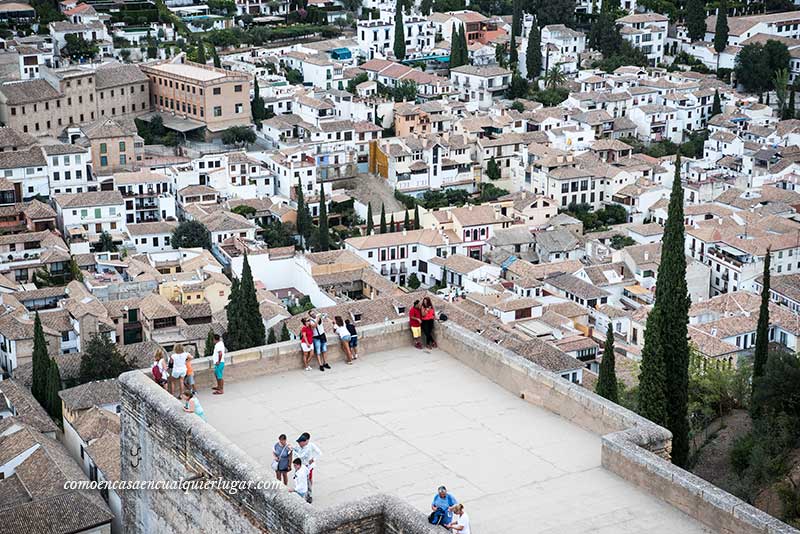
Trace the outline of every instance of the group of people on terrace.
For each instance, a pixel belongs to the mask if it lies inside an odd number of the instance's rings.
[[[275,471],[277,480],[282,482],[288,486],[288,476],[291,471],[294,485],[289,491],[296,494],[308,502],[312,503],[312,496],[313,476],[317,461],[322,455],[322,451],[311,441],[309,432],[303,432],[296,440],[297,446],[288,443],[286,434],[282,434],[278,437],[278,441],[274,444],[272,453],[273,459],[271,467]]]
[[[331,321],[326,313],[319,313],[315,310],[311,310],[307,316],[301,319],[302,327],[299,334],[301,349],[303,356],[303,366],[306,371],[311,371],[311,363],[312,355],[316,355],[318,365],[321,372],[332,369],[327,360],[328,342],[326,326],[338,336],[341,349],[348,365],[352,365],[354,361],[358,359],[358,334],[355,326],[349,318],[343,320],[341,316],[337,316]]]
[[[464,508],[464,505],[458,502],[454,496],[448,492],[445,486],[440,486],[434,496],[431,506],[432,513],[428,517],[429,523],[444,527],[454,534],[471,534],[470,519]]]

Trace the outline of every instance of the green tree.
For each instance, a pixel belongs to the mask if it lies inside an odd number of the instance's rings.
[[[614,14],[603,10],[591,26],[588,36],[589,43],[592,48],[599,51],[607,58],[619,53],[623,40],[615,21]]]
[[[486,174],[489,179],[494,181],[501,178],[501,171],[493,155],[489,161],[487,165]]]
[[[247,144],[253,144],[256,140],[256,135],[252,128],[245,126],[231,126],[222,133],[221,139],[224,144],[231,145],[243,146]]]
[[[215,343],[214,337],[215,333],[213,329],[210,329],[208,333],[206,338],[204,347],[203,356],[209,356],[213,355]]]
[[[305,201],[304,196],[301,179],[298,177],[298,184],[295,189],[297,206],[297,221],[296,225],[298,234],[301,238],[301,248],[305,248],[307,242],[311,235],[312,229],[312,220],[308,205]]]
[[[48,349],[39,314],[36,312],[34,320],[34,333],[32,359],[32,383],[31,392],[41,405],[46,407],[47,381],[49,370],[49,360]]]
[[[216,68],[221,68],[221,61],[217,51],[216,46],[212,45],[211,49],[213,65]]]
[[[421,283],[416,274],[412,272],[409,276],[407,280],[407,285],[410,289],[415,290],[419,288],[421,284]]]
[[[460,48],[460,41],[459,37],[460,27],[459,23],[455,22],[454,21],[451,33],[451,40],[450,44],[451,46],[449,60],[449,68],[452,69],[464,64],[464,62]]]
[[[771,75],[769,64],[765,54],[764,46],[760,43],[752,43],[744,46],[736,56],[734,69],[737,83],[741,85],[746,92],[763,92],[768,86]]]
[[[277,342],[276,334],[275,333],[274,328],[270,328],[269,331],[267,339],[267,344],[273,344]]]
[[[248,258],[245,254],[243,262],[241,279],[234,278],[227,308],[228,324],[226,344],[229,350],[240,350],[263,345],[266,337],[265,327],[261,316],[254,282]]]
[[[555,65],[546,72],[544,80],[545,88],[550,90],[558,88],[566,84],[566,78],[564,74],[558,65]]]
[[[53,287],[56,283],[53,277],[46,267],[42,267],[34,271],[33,281],[37,288]]]
[[[686,5],[685,23],[687,28],[687,32],[689,39],[693,42],[703,40],[706,32],[706,13],[704,0],[687,0]]]
[[[773,85],[776,95],[778,103],[778,116],[782,118],[788,105],[788,80],[789,76],[788,69],[781,69],[774,73],[773,81]]]
[[[369,202],[368,205],[366,223],[366,235],[372,235],[374,228],[374,224],[372,210],[371,202]]]
[[[419,215],[419,206],[415,203],[414,210],[414,229],[419,230],[421,227]]]
[[[688,334],[688,312],[690,303],[686,279],[685,236],[680,154],[675,161],[675,175],[669,202],[668,216],[662,240],[661,261],[657,277],[655,303],[647,320],[640,378],[640,408],[642,415],[668,428],[673,433],[672,460],[676,465],[684,466],[688,460],[689,446],[689,426],[687,414],[689,357]]]
[[[513,0],[512,7],[512,14],[511,35],[521,35],[522,31],[522,19],[523,11],[522,0]]]
[[[114,244],[113,239],[109,233],[103,230],[99,237],[98,247],[98,251],[112,252],[116,252],[118,247]]]
[[[509,64],[511,69],[515,72],[518,70],[519,59],[518,56],[518,49],[517,36],[519,35],[512,31],[509,42]]]
[[[788,106],[787,105],[785,114],[783,118],[784,120],[791,119],[795,118],[795,90],[794,85],[790,90]]]
[[[528,35],[526,54],[526,72],[528,80],[534,80],[540,74],[542,67],[541,40],[541,33],[535,21]]]
[[[717,55],[717,70],[719,70],[719,66],[720,54],[726,49],[729,33],[729,28],[727,20],[727,12],[728,6],[726,0],[721,0],[719,5],[716,19],[714,41],[714,48]]]
[[[615,369],[614,338],[613,330],[611,321],[608,322],[607,334],[603,353],[603,357],[600,366],[599,377],[596,389],[597,394],[613,402],[618,403],[618,396],[617,379]]]
[[[362,72],[348,81],[347,87],[347,91],[351,93],[351,94],[355,94],[357,89],[356,89],[358,85],[369,80],[368,74]]]
[[[381,207],[380,224],[379,228],[380,234],[384,234],[387,233],[387,226],[385,209],[385,205],[382,203]]]
[[[411,230],[410,218],[408,209],[405,210],[405,211],[403,227],[405,231]]]
[[[413,102],[416,100],[418,91],[416,82],[412,80],[403,80],[398,84],[397,84],[393,91],[393,97],[396,102],[405,102],[403,101]]]
[[[538,22],[541,27],[554,24],[564,24],[568,26],[572,26],[574,22],[576,6],[575,0],[542,0],[535,3],[535,11],[537,14]]]
[[[80,269],[74,256],[70,260],[69,271],[70,269],[70,276],[71,280],[75,280],[83,283],[84,277],[82,272]]]
[[[65,37],[66,46],[62,49],[62,55],[77,61],[82,60],[90,60],[99,54],[99,48],[94,41],[87,41],[81,34],[67,34]]]
[[[330,238],[328,224],[326,199],[325,198],[324,184],[320,184],[319,206],[318,245],[320,251],[328,251],[330,248]]]
[[[263,98],[260,95],[260,90],[257,76],[254,79],[254,91],[253,98],[251,102],[251,112],[254,123],[259,124],[263,120],[267,118],[265,106]]]
[[[395,58],[399,61],[401,61],[405,59],[406,52],[405,39],[403,15],[403,10],[398,6],[395,12],[394,39],[393,50]]]
[[[80,363],[79,380],[81,384],[92,381],[116,378],[121,374],[132,369],[131,365],[119,351],[116,344],[111,341],[110,337],[102,334],[94,334],[84,347]]]
[[[171,244],[174,249],[183,248],[203,248],[211,250],[211,238],[208,229],[199,221],[191,220],[193,221],[183,221],[172,231]]]
[[[290,341],[291,339],[291,335],[290,333],[286,322],[284,322],[281,329],[280,340],[282,342]]]
[[[202,39],[197,42],[196,62],[204,65],[207,64],[206,47],[205,43]]]
[[[526,79],[519,75],[516,69],[512,73],[511,82],[506,95],[508,99],[526,98],[529,90],[529,85]]]
[[[60,423],[62,419],[62,403],[58,394],[61,389],[62,382],[58,366],[54,358],[48,358],[47,387],[47,398],[46,407],[48,412],[53,419]]]
[[[469,55],[468,42],[466,34],[466,27],[462,24],[460,29],[459,36],[459,48],[461,52],[462,64],[466,65],[470,64],[470,59]]]
[[[763,376],[767,361],[769,349],[769,318],[771,250],[768,248],[765,256],[762,281],[761,301],[760,306],[756,332],[756,338],[753,356],[753,372],[754,384],[756,379]]]
[[[394,213],[392,213],[390,217],[390,221],[388,230],[390,233],[396,231],[396,226],[394,217]]]
[[[764,54],[768,63],[770,75],[767,82],[771,84],[775,77],[776,73],[784,69],[788,70],[790,65],[791,58],[787,47],[784,43],[774,39],[768,39],[764,46]],[[774,88],[774,85],[768,86]]]
[[[722,113],[721,101],[719,91],[715,89],[715,92],[711,112],[711,116],[715,116]]]

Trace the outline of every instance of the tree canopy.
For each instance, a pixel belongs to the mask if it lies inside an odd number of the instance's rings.
[[[173,230],[171,238],[171,244],[173,248],[194,248],[201,247],[207,249],[211,249],[211,239],[209,231],[201,222],[192,220],[182,222]]]

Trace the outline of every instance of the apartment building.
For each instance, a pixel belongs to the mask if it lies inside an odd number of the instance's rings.
[[[116,241],[123,242],[122,234],[125,230],[125,200],[120,192],[115,190],[55,195],[53,201],[57,216],[58,224],[64,236],[68,237],[70,244],[77,243],[87,243],[91,246],[99,241],[99,236],[104,232],[108,232]]]
[[[250,76],[244,73],[218,69],[208,65],[203,65],[185,60],[185,55],[180,55],[171,60],[140,65],[149,80],[152,107],[158,111],[169,113],[201,123],[211,135],[219,133],[232,126],[248,126],[251,121],[250,98]]]
[[[452,42],[452,38],[453,30],[463,26],[466,33],[466,38],[469,45],[477,41],[483,41],[490,26],[490,21],[483,15],[477,12],[469,10],[458,10],[460,11],[438,12],[434,12],[427,18],[433,23],[436,33],[440,34],[445,41]],[[492,27],[496,29],[496,24],[492,23]]]
[[[47,167],[48,171],[49,189],[50,194],[73,193],[79,193],[96,190],[98,185],[93,175],[91,153],[89,149],[75,144],[55,144],[42,146],[48,163]]]
[[[145,170],[133,172],[119,172],[114,175],[114,185],[125,200],[125,224],[150,223],[176,218],[176,205],[174,196],[170,192],[171,186],[169,178],[165,175]]]
[[[150,98],[147,78],[136,65],[124,64],[108,64],[97,67],[81,65],[58,69],[51,69],[45,66],[40,66],[40,78],[0,84],[0,122],[21,132],[37,136],[48,136],[59,137],[68,126],[89,124],[102,118],[114,118],[133,117],[150,110]]]
[[[76,134],[80,136],[75,140],[76,144],[90,149],[94,174],[101,176],[107,176],[115,172],[138,168],[142,160],[144,149],[144,141],[137,133],[135,126],[127,121],[111,119],[104,119],[92,123],[80,128]]]
[[[669,18],[664,15],[656,13],[642,13],[629,15],[619,18],[616,22],[621,25],[620,32],[622,37],[635,47],[640,49],[646,55],[651,66],[655,66],[663,61],[666,45],[666,41]]]
[[[13,197],[18,201],[31,198],[37,195],[45,197],[49,196],[48,163],[41,147],[35,146],[24,150],[0,152],[0,171],[9,188],[13,190]]]
[[[796,39],[800,39],[800,14],[796,10],[786,12],[734,17],[728,17],[728,45],[741,46],[746,40],[759,34]],[[713,42],[716,28],[716,14],[706,18],[706,32],[704,41]]]
[[[356,31],[358,37],[359,55],[367,59],[382,58],[393,56],[394,30],[395,25],[393,11],[380,11],[381,17],[376,19],[358,20]],[[406,60],[427,55],[432,51],[435,44],[436,31],[433,24],[426,18],[421,16],[404,14],[403,18],[404,32],[406,47]]]
[[[453,89],[460,95],[460,99],[470,111],[487,110],[493,107],[496,97],[500,97],[510,84],[512,71],[496,66],[481,66],[463,65],[450,70],[450,78]]]

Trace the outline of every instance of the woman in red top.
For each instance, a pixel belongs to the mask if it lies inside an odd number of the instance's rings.
[[[313,330],[307,323],[307,319],[302,317],[301,321],[303,325],[300,332],[301,349],[303,353],[303,364],[306,371],[311,371],[310,362],[312,357],[313,345]]]
[[[414,341],[414,345],[417,349],[421,349],[422,347],[420,340],[422,334],[421,331],[421,320],[420,301],[416,299],[409,311],[409,323]]]
[[[433,332],[435,316],[435,311],[429,297],[425,297],[422,302],[421,309],[421,315],[422,331],[425,337],[425,342],[428,349],[438,347],[433,337]]]

